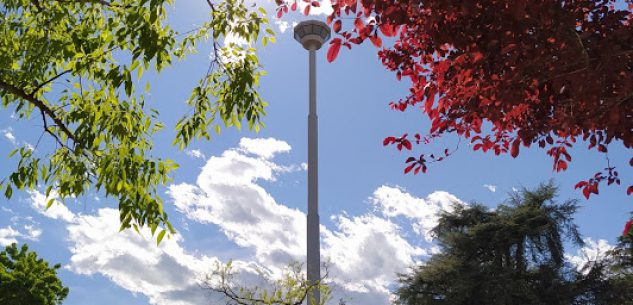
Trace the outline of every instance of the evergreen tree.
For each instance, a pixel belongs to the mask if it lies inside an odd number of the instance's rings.
[[[630,236],[622,239],[620,245],[605,258],[587,265],[582,273],[565,260],[565,241],[580,247],[583,243],[573,217],[578,205],[574,199],[560,203],[556,201],[556,187],[549,183],[541,185],[534,190],[525,190],[513,193],[507,203],[492,211],[483,205],[459,206],[452,212],[443,214],[434,230],[441,252],[432,256],[429,261],[400,276],[400,286],[396,292],[397,297],[396,304],[407,305],[516,305],[570,305],[633,304],[633,280]]]

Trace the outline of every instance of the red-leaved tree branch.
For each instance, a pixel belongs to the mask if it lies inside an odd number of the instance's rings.
[[[574,1],[548,0],[333,0],[333,12],[327,19],[337,36],[331,40],[327,56],[329,61],[334,61],[342,47],[351,48],[368,40],[379,49],[378,55],[385,67],[410,82],[409,95],[390,104],[396,110],[420,109],[431,119],[431,128],[427,132],[386,138],[384,144],[412,151],[412,144],[434,139],[448,133],[455,133],[469,142],[474,150],[518,157],[521,147],[539,146],[552,158],[554,171],[566,171],[572,160],[571,147],[588,144],[587,148],[606,155],[609,147],[622,145],[629,150],[633,147],[633,2],[584,0]],[[605,161],[605,168],[576,186],[588,199],[591,194],[598,194],[600,183],[621,184],[615,164]],[[425,172],[430,161],[440,161],[451,153],[447,151],[431,158],[425,154],[407,159],[405,173]],[[302,6],[306,15],[317,1],[278,0],[278,16]],[[625,190],[630,196],[633,192],[632,185]],[[633,166],[633,157],[627,166]]]

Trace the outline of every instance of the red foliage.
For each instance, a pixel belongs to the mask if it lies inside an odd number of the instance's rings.
[[[328,18],[339,38],[332,40],[328,57],[331,62],[336,58],[341,45],[361,44],[368,39],[379,49],[379,57],[386,68],[395,72],[397,78],[407,77],[411,83],[409,96],[391,104],[392,109],[402,111],[418,104],[433,123],[423,143],[447,133],[455,133],[470,142],[474,150],[491,151],[498,155],[509,152],[513,158],[519,155],[521,146],[539,145],[553,158],[553,170],[566,171],[572,158],[568,150],[581,138],[588,147],[606,155],[608,145],[621,145],[630,150],[633,146],[633,0],[626,0],[628,8],[616,1],[506,0],[333,0],[334,11]],[[597,194],[599,182],[620,183],[615,167],[608,165],[605,170],[578,184],[584,195]],[[428,159],[423,154],[416,158],[409,158],[405,172],[425,172]],[[386,138],[385,143],[407,148],[405,138]],[[281,9],[296,0],[277,0]],[[392,46],[385,46],[380,36],[391,37]],[[418,145],[421,136],[416,134]],[[631,195],[632,186],[626,190]]]

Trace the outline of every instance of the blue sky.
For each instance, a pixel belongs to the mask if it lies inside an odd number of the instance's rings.
[[[225,129],[210,142],[196,142],[183,152],[171,146],[175,122],[188,111],[184,102],[196,82],[206,72],[209,49],[205,48],[157,76],[152,74],[151,106],[159,109],[167,128],[156,137],[156,155],[176,160],[181,166],[163,192],[170,218],[179,233],[157,247],[148,233],[118,232],[116,202],[96,194],[78,198],[44,211],[42,190],[15,194],[12,200],[0,199],[0,244],[24,241],[50,262],[63,264],[60,276],[71,292],[65,304],[198,304],[219,301],[220,297],[199,288],[198,280],[213,270],[213,265],[233,259],[244,284],[260,284],[277,277],[291,260],[304,260],[305,236],[307,133],[307,54],[291,36],[292,24],[304,17],[290,14],[277,24],[278,41],[258,53],[268,74],[262,81],[260,93],[269,104],[264,129],[258,133]],[[384,136],[427,131],[429,123],[424,114],[414,110],[403,113],[389,110],[388,102],[406,95],[408,83],[399,81],[379,63],[374,46],[364,45],[349,51],[343,49],[334,64],[326,63],[324,50],[318,54],[318,83],[320,203],[323,260],[328,260],[335,301],[343,297],[350,304],[387,304],[396,273],[425,258],[434,251],[429,229],[433,226],[437,212],[450,208],[452,202],[463,204],[478,202],[493,207],[502,202],[513,188],[533,187],[552,178],[560,186],[559,199],[578,198],[581,208],[576,218],[582,233],[593,241],[588,244],[587,256],[614,243],[631,211],[631,200],[622,187],[602,187],[600,195],[587,200],[573,186],[607,165],[603,155],[585,151],[582,144],[573,151],[573,160],[567,173],[552,173],[552,160],[540,149],[523,149],[517,159],[475,152],[463,141],[454,156],[433,166],[423,175],[403,175],[404,160],[410,155],[382,145]],[[6,111],[0,114],[0,146],[7,154],[14,146],[36,143],[40,133],[37,118],[19,122]],[[189,30],[206,18],[207,7],[204,1],[182,1],[170,10],[170,24],[179,31]],[[633,172],[627,163],[631,153],[615,143],[609,147],[611,162],[619,166],[621,181],[633,181]],[[458,145],[457,137],[445,137],[433,145],[414,147],[414,153],[437,151]],[[12,159],[0,158],[1,177],[7,175],[16,165]],[[569,249],[570,258],[579,262],[583,256],[575,249]],[[272,3],[266,7],[272,13]]]

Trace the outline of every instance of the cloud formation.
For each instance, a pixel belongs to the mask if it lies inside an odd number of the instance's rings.
[[[189,149],[185,151],[186,155],[191,156],[189,157],[200,159],[204,159],[206,158],[204,154],[200,150],[196,149],[193,149],[189,150]]]
[[[75,273],[85,275],[101,274],[125,289],[134,293],[141,293],[148,297],[150,304],[165,305],[169,304],[182,305],[202,304],[207,301],[206,292],[199,288],[196,280],[204,273],[209,271],[219,261],[215,258],[205,256],[197,257],[186,253],[180,245],[181,238],[177,235],[165,240],[158,246],[148,229],[142,230],[141,235],[131,230],[119,232],[119,214],[118,210],[107,208],[99,210],[96,216],[79,216],[76,222],[68,226],[69,238],[72,244],[70,263],[67,268]]]
[[[14,135],[13,136],[13,131],[11,127],[9,127],[5,129],[1,129],[0,131],[6,140],[8,141],[15,146],[16,144],[17,146],[17,141]]]
[[[260,183],[274,181],[294,167],[274,163],[275,155],[291,152],[291,147],[286,142],[270,138],[266,139],[242,139],[238,147],[224,151],[221,155],[209,157],[194,183],[182,183],[170,185],[167,192],[178,211],[191,221],[212,225],[237,246],[255,253],[249,260],[232,262],[242,285],[265,285],[282,274],[285,266],[292,261],[305,261],[306,218],[304,212],[279,203]],[[396,186],[380,186],[369,198],[368,212],[353,217],[344,213],[332,216],[334,227],[321,226],[322,262],[329,262],[329,284],[334,288],[332,305],[342,298],[349,304],[390,304],[390,291],[397,274],[433,252],[430,231],[437,222],[437,213],[451,209],[454,204],[464,204],[454,196],[445,192],[435,192],[421,199]],[[119,214],[117,209],[102,208],[94,215],[75,214],[63,205],[55,203],[48,210],[44,209],[48,200],[41,192],[31,192],[29,197],[32,207],[41,214],[64,223],[67,227],[70,259],[66,269],[81,275],[102,275],[126,290],[147,296],[151,305],[195,305],[222,298],[200,288],[200,280],[222,262],[213,254],[221,249],[197,249],[194,253],[185,249],[183,236],[176,235],[157,246],[148,229],[142,229],[140,235],[132,230],[119,232]],[[14,231],[6,230],[4,236],[7,241],[17,235]]]
[[[438,223],[438,214],[444,211],[449,212],[454,210],[455,205],[465,205],[465,203],[450,193],[442,191],[436,191],[424,198],[417,198],[408,193],[403,189],[398,187],[380,186],[373,194],[370,200],[378,211],[386,217],[404,217],[410,220],[413,231],[430,243],[434,239],[430,232]]]
[[[608,241],[603,239],[595,240],[589,237],[583,239],[585,246],[577,250],[575,254],[565,254],[565,258],[574,265],[577,270],[581,272],[588,272],[589,270],[584,267],[593,262],[598,261],[605,256],[606,252],[614,249],[614,246],[608,243]]]
[[[0,246],[4,247],[9,245],[13,243],[18,243],[18,238],[23,238],[28,240],[37,241],[42,232],[42,231],[39,227],[32,225],[23,225],[24,231],[21,231],[12,227],[14,226],[8,226],[0,229]]]
[[[278,203],[258,182],[275,180],[277,175],[283,173],[284,166],[276,164],[272,160],[276,154],[289,152],[291,148],[286,142],[273,139],[241,139],[239,148],[227,150],[220,156],[211,157],[200,173],[195,184],[184,183],[171,185],[168,192],[178,210],[195,222],[216,224],[227,237],[238,245],[255,251],[257,263],[268,266],[273,274],[279,273],[274,266],[283,266],[292,260],[305,261],[306,220],[303,212]],[[402,227],[391,219],[404,218],[420,237],[424,238],[430,248],[431,237],[429,231],[437,222],[437,212],[451,209],[454,204],[464,204],[455,197],[445,192],[436,192],[423,199],[414,197],[401,188],[382,186],[376,190],[370,200],[376,210],[359,216],[338,215],[332,216],[337,228],[332,229],[321,226],[323,259],[330,261],[330,282],[340,289],[337,294],[347,299],[355,300],[353,304],[365,300],[374,304],[389,304],[389,288],[397,274],[429,253],[425,248],[412,245],[404,235]]]
[[[488,184],[484,184],[483,187],[487,189],[491,192],[496,192],[497,186]]]
[[[64,204],[57,200],[57,193],[52,190],[48,197],[44,194],[38,191],[28,191],[30,196],[29,201],[33,209],[39,213],[49,218],[62,220],[66,222],[71,222],[75,219],[75,214],[68,209]],[[50,199],[55,200],[47,210],[46,206]]]

